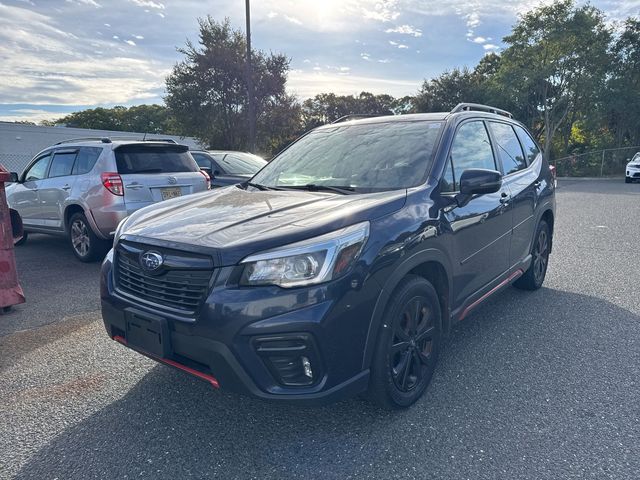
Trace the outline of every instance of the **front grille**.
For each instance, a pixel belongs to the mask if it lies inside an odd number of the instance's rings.
[[[186,314],[194,314],[208,293],[212,270],[178,269],[165,268],[158,274],[150,274],[142,269],[135,255],[122,251],[116,251],[115,286],[119,292],[150,303],[162,305]]]

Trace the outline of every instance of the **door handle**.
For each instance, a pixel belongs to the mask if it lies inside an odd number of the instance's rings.
[[[511,198],[509,194],[505,192],[502,192],[501,194],[500,203],[504,205],[508,203]]]
[[[541,186],[542,185],[540,181],[538,180],[536,180],[533,184],[536,189],[539,189]]]
[[[62,187],[62,191],[63,190],[67,191],[71,189],[72,188],[68,185],[66,185]]]

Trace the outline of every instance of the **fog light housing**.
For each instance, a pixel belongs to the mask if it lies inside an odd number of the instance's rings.
[[[277,383],[289,387],[300,387],[311,386],[321,378],[321,364],[318,352],[313,337],[309,334],[293,334],[280,336],[260,337],[253,340],[255,351],[259,355]]]

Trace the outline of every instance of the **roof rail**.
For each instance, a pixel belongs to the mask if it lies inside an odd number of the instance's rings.
[[[481,104],[471,103],[460,103],[452,109],[450,113],[456,113],[464,111],[473,111],[471,110],[479,111],[483,111],[496,114],[505,116],[509,118],[513,118],[513,116],[510,112],[491,106]]]
[[[157,142],[162,142],[176,144],[178,143],[175,140],[170,138],[150,139],[127,136],[112,136],[110,137],[81,137],[64,140],[56,143],[53,145],[59,145],[68,143],[72,143],[86,141],[100,141],[103,143],[112,143],[113,140],[129,140],[134,141]]]
[[[363,118],[369,118],[378,116],[380,115],[370,114],[348,114],[350,115],[345,115],[331,122],[330,123],[330,124],[334,124],[352,120]]]

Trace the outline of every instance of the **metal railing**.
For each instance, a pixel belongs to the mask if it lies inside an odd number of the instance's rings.
[[[640,152],[640,146],[613,148],[571,155],[557,159],[553,159],[549,162],[556,167],[558,177],[623,177],[625,174],[625,167],[635,153]]]

